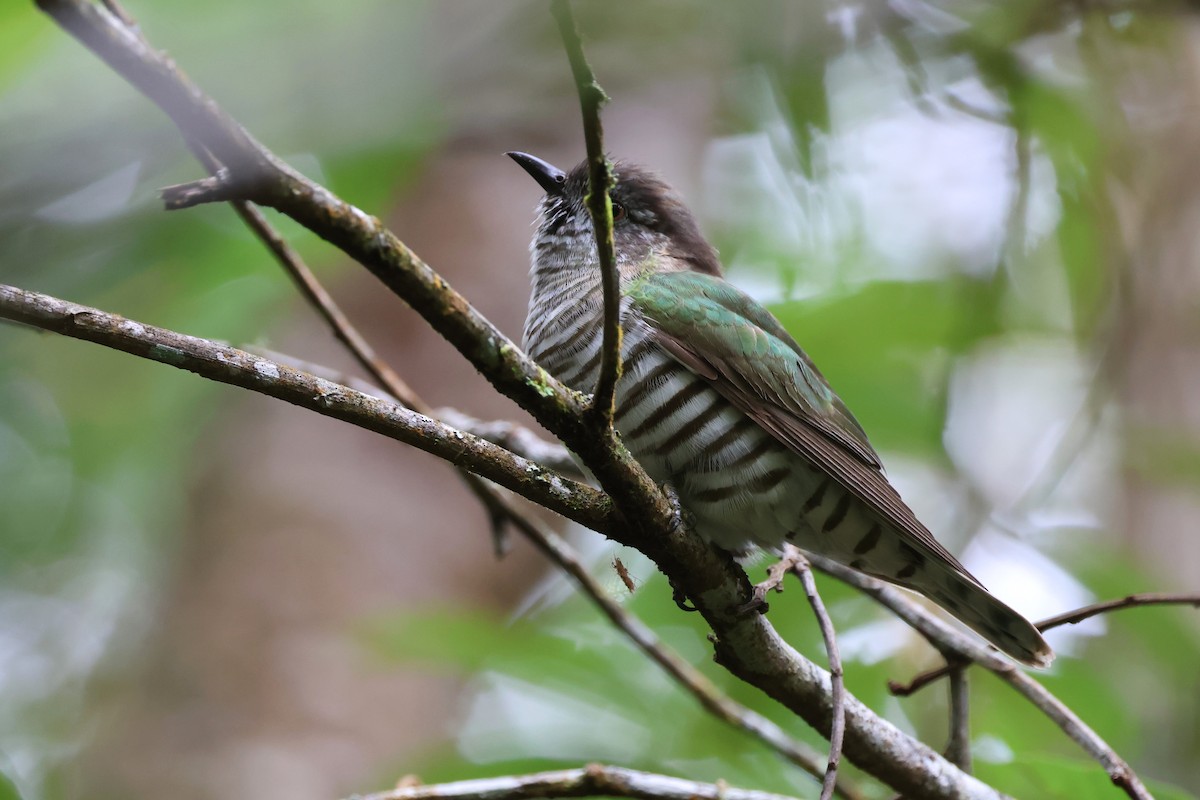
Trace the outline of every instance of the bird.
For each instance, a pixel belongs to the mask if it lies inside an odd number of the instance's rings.
[[[718,254],[679,195],[657,173],[633,163],[614,161],[610,193],[616,265],[619,276],[622,371],[615,388],[613,423],[624,444],[653,480],[671,486],[698,536],[735,555],[758,549],[779,553],[788,543],[927,596],[1013,659],[1032,667],[1048,667],[1054,653],[1033,624],[987,591],[920,521],[891,484],[863,428],[799,344],[765,307],[724,279]],[[594,229],[585,202],[589,187],[587,161],[566,172],[526,152],[506,153],[544,189],[531,244],[531,295],[521,343],[528,355],[565,385],[586,394],[596,386],[602,351],[603,295]]]

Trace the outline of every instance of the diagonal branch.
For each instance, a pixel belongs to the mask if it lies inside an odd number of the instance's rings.
[[[620,797],[641,800],[796,800],[787,796],[730,787],[723,783],[707,784],[656,774],[596,764],[584,768],[517,776],[507,776],[429,785],[399,786],[393,790],[355,797],[355,800],[532,800],[536,798]]]
[[[575,480],[586,479],[577,464],[562,445],[543,438],[527,428],[506,420],[481,420],[453,407],[439,407],[428,415],[462,431],[471,433],[480,438]],[[268,348],[244,344],[242,348],[250,353],[332,382],[342,384],[368,395],[396,399],[377,385],[357,376]]]
[[[564,43],[580,99],[589,173],[589,190],[585,200],[594,228],[603,294],[603,332],[600,371],[591,407],[606,428],[611,428],[614,411],[615,388],[621,372],[620,290],[614,243],[613,212],[610,194],[613,184],[612,169],[604,151],[600,106],[609,99],[596,80],[583,52],[582,42],[568,0],[554,0],[551,7]]]
[[[391,402],[328,381],[223,344],[162,329],[82,305],[0,284],[0,318],[8,319],[187,370],[216,381],[249,389],[401,441],[468,469],[577,522],[601,532],[609,532],[621,525],[608,498],[597,490],[558,475],[475,436],[462,432]]]

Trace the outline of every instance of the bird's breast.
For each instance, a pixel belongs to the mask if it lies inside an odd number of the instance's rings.
[[[626,302],[622,308],[622,375],[617,385],[614,423],[628,449],[657,482],[672,481],[686,507],[696,516],[698,532],[726,547],[736,550],[761,533],[766,539],[757,543],[774,547],[783,536],[777,517],[801,472],[795,456],[725,398],[711,384],[685,367],[654,341],[653,331]],[[535,296],[525,331],[525,346],[529,354],[550,373],[575,390],[590,394],[598,378],[602,340],[602,300],[597,286],[594,292],[580,292],[574,297]]]

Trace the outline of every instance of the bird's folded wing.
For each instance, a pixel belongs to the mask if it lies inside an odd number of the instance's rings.
[[[881,471],[883,467],[860,425],[801,348],[766,309],[724,280],[692,272],[656,273],[634,283],[628,290],[634,307],[650,327],[655,341],[683,365],[709,381],[718,392],[782,443],[831,476],[926,553],[943,561],[969,577],[965,569],[931,534],[906,505]]]

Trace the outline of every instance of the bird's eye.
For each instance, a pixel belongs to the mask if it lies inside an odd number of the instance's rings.
[[[623,220],[626,216],[626,210],[623,205],[614,201],[612,204],[612,215],[614,223]]]

